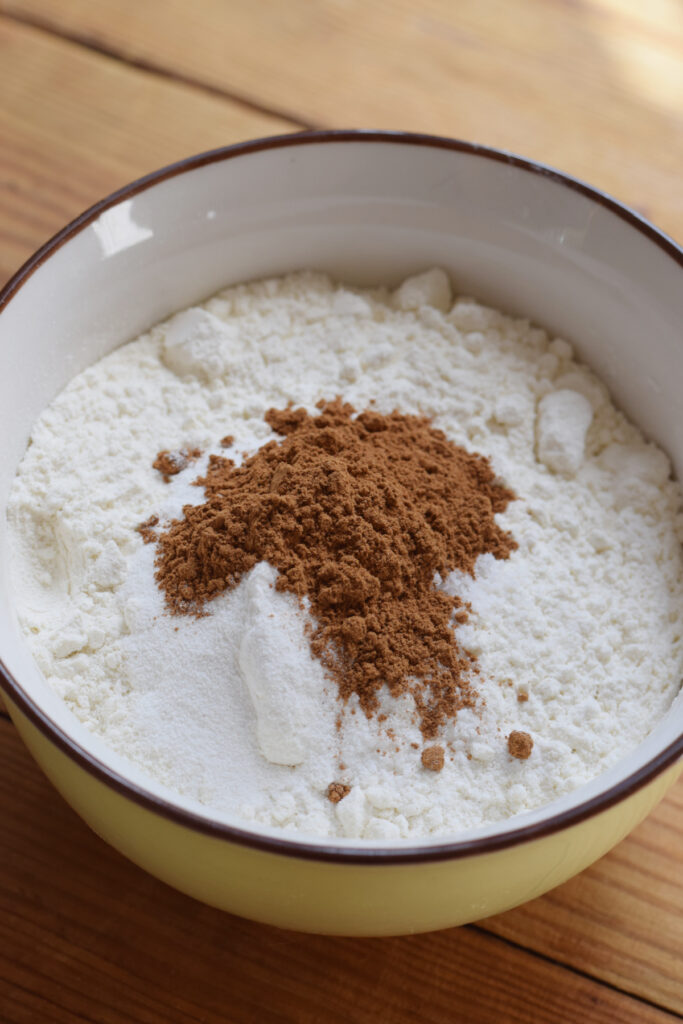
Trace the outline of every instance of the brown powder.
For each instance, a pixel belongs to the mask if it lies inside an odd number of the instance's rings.
[[[327,797],[329,801],[335,804],[340,802],[350,791],[351,786],[341,783],[335,782],[329,784],[327,791]]]
[[[156,515],[152,515],[145,521],[141,523],[135,528],[137,532],[139,532],[145,544],[155,542],[157,539],[157,535],[154,529],[159,523],[159,517]]]
[[[517,759],[526,760],[531,754],[533,747],[533,739],[527,732],[521,731],[512,731],[508,738],[508,750],[511,755]]]
[[[152,467],[158,470],[162,475],[164,482],[169,483],[171,477],[177,474],[187,467],[189,463],[198,459],[201,455],[200,449],[196,448],[190,449],[184,448],[177,451],[162,450],[157,455]]]
[[[377,710],[380,689],[385,683],[392,695],[413,694],[424,738],[436,736],[440,726],[463,706],[474,706],[476,696],[469,680],[475,656],[458,648],[453,633],[453,614],[463,610],[462,602],[434,586],[435,573],[445,576],[456,568],[473,575],[476,558],[485,551],[505,559],[517,544],[495,524],[494,514],[503,511],[515,495],[496,481],[488,460],[454,445],[424,417],[367,411],[352,419],[353,409],[339,400],[319,404],[320,415],[312,416],[302,409],[270,410],[264,418],[285,440],[269,442],[239,467],[224,457],[212,455],[204,480],[205,504],[184,507],[184,519],[174,521],[159,539],[155,575],[171,613],[202,614],[212,597],[235,586],[257,562],[266,561],[278,569],[277,589],[308,598],[314,623],[309,632],[310,647],[336,681],[344,702],[354,693],[368,716]]]
[[[437,745],[424,748],[421,755],[421,762],[424,768],[433,772],[439,772],[443,769],[445,758],[444,747]]]

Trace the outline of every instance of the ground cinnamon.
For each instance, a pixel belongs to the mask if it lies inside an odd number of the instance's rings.
[[[335,804],[340,802],[350,791],[350,786],[342,783],[335,782],[329,784],[327,791],[327,796],[330,802]]]
[[[140,523],[135,529],[141,536],[145,544],[152,543],[157,540],[157,534],[154,528],[159,524],[159,517],[156,515],[152,515],[146,520]]]
[[[529,758],[533,748],[533,740],[529,733],[515,730],[510,733],[508,739],[508,750],[511,756],[521,760],[525,760]]]
[[[162,450],[157,455],[153,463],[153,468],[160,472],[165,483],[169,483],[171,477],[177,474],[187,467],[189,463],[198,459],[201,455],[201,450],[197,448],[184,448],[177,451]]]
[[[445,761],[445,752],[443,747],[439,745],[435,745],[424,748],[421,755],[421,762],[424,768],[430,771],[439,772],[443,769]]]
[[[319,404],[319,416],[299,409],[270,410],[264,418],[283,439],[269,442],[237,468],[228,458],[212,455],[204,480],[205,504],[185,507],[183,518],[172,522],[158,540],[156,578],[171,612],[201,614],[212,597],[234,586],[258,562],[267,561],[278,570],[277,588],[308,599],[314,624],[310,632],[311,648],[337,682],[343,701],[355,693],[368,716],[377,710],[380,690],[385,683],[392,695],[413,694],[424,738],[434,737],[442,724],[464,706],[474,706],[476,695],[471,684],[473,656],[459,649],[453,634],[454,614],[460,623],[467,616],[464,604],[435,585],[435,574],[444,577],[456,568],[473,575],[476,559],[485,551],[506,559],[517,543],[497,525],[493,515],[504,510],[514,494],[496,481],[488,460],[454,445],[424,417],[366,411],[355,417],[353,408],[339,400]]]

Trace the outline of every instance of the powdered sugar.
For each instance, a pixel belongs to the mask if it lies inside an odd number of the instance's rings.
[[[324,275],[305,274],[228,289],[200,307],[180,314],[78,375],[40,418],[14,488],[9,511],[14,545],[14,578],[22,624],[42,671],[83,722],[158,780],[226,815],[312,834],[385,839],[459,830],[512,815],[558,796],[608,767],[646,735],[669,706],[680,685],[683,576],[676,520],[680,497],[665,457],[613,408],[602,384],[573,359],[570,344],[464,298],[451,304],[450,283],[441,270],[406,281],[395,295],[336,287]],[[387,721],[369,720],[349,701],[337,734],[338,699],[304,637],[304,617],[292,598],[272,590],[273,570],[260,564],[235,590],[212,601],[209,616],[196,620],[167,616],[153,578],[154,545],[144,543],[134,527],[156,514],[162,523],[204,494],[192,484],[225,434],[233,435],[236,461],[274,435],[263,419],[266,409],[293,401],[313,411],[317,400],[339,394],[360,409],[427,414],[455,442],[490,457],[500,478],[519,495],[498,520],[520,543],[508,562],[482,556],[474,579],[454,574],[440,584],[472,602],[473,613],[456,637],[479,658],[481,707],[461,712],[446,734],[447,758],[441,773],[425,772],[420,763],[421,739],[408,698],[382,702]],[[158,451],[201,448],[204,457],[164,483],[152,464]],[[513,728],[533,735],[534,753],[523,763],[510,757],[504,740]],[[350,793],[334,806],[324,796],[334,780],[351,785]]]

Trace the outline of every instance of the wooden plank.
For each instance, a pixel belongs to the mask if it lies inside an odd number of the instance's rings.
[[[417,1020],[439,1024],[456,1020],[487,1022],[611,1022],[647,1024],[674,1020],[668,1013],[472,928],[389,940],[357,940],[313,937],[278,931],[214,911],[176,893],[128,863],[89,832],[49,786],[24,749],[11,725],[0,719],[0,804],[4,814],[0,839],[0,1001],[7,1024],[39,1020],[131,1024],[242,1021],[344,1024],[348,1021],[393,1024]]]
[[[669,233],[683,238],[683,192],[679,184],[683,144],[683,8],[673,0],[654,0],[646,5],[633,0],[582,0],[581,4],[557,0],[528,0],[511,8],[507,0],[372,0],[317,0],[259,0],[204,1],[196,6],[181,0],[31,0],[0,0],[2,9],[138,61],[181,74],[216,89],[248,97],[275,110],[286,109],[304,121],[322,125],[411,129],[455,135],[521,152],[586,179],[638,207]]]
[[[88,205],[137,176],[192,153],[255,136],[287,131],[299,127],[205,92],[126,65],[5,18],[0,18],[0,80],[2,87],[0,117],[0,281],[4,280],[47,238]]]
[[[622,844],[587,871],[542,898],[483,923],[488,930],[603,979],[624,990],[658,1002],[683,1015],[683,889],[680,851],[683,847],[683,780],[679,781],[649,818]]]

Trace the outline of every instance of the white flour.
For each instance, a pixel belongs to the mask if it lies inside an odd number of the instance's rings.
[[[682,660],[683,572],[676,526],[681,492],[669,478],[669,461],[614,409],[602,384],[574,360],[568,343],[464,298],[453,303],[445,274],[436,270],[409,280],[395,293],[352,291],[311,272],[235,287],[153,329],[76,377],[40,417],[14,486],[9,509],[17,606],[28,642],[44,675],[82,722],[160,781],[226,816],[315,834],[390,838],[450,832],[505,818],[555,798],[604,770],[645,737],[668,708],[679,687]],[[166,615],[153,576],[154,544],[144,545],[134,527],[155,513],[164,520],[204,497],[192,484],[225,434],[234,435],[237,452],[252,452],[273,435],[263,418],[267,409],[292,401],[314,413],[316,401],[340,394],[360,412],[374,399],[378,411],[427,414],[455,442],[489,457],[500,478],[519,496],[497,520],[520,544],[507,562],[480,557],[475,580],[454,575],[442,583],[471,602],[473,613],[456,638],[479,658],[481,711],[462,711],[447,731],[447,763],[438,775],[422,768],[410,699],[385,700],[383,725],[346,706],[340,740],[336,689],[310,654],[295,600],[270,588],[275,571],[262,563],[234,590],[211,602],[209,616],[197,620]],[[159,449],[201,448],[204,456],[166,484],[151,465]],[[505,739],[513,728],[530,732],[535,746],[527,762],[509,757]],[[334,806],[324,794],[334,780],[351,785],[350,794]]]

